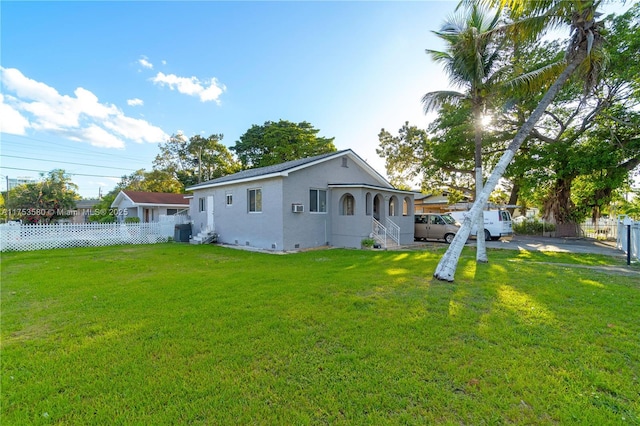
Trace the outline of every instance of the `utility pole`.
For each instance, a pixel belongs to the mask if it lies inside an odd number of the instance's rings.
[[[6,198],[5,202],[6,218],[6,223],[8,223],[10,218],[9,217],[9,213],[10,211],[8,207],[9,207],[9,175],[5,176],[6,180]]]
[[[198,183],[201,183],[202,179],[202,146],[200,146],[199,153],[199,168]]]

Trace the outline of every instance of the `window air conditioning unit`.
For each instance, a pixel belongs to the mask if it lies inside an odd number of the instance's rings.
[[[292,212],[296,213],[300,213],[304,212],[304,206],[301,204],[292,204]]]

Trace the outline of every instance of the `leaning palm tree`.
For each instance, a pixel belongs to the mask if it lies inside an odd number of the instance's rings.
[[[501,12],[491,13],[475,4],[473,4],[462,12],[450,18],[439,31],[433,32],[446,43],[446,52],[427,50],[433,60],[443,65],[452,83],[463,88],[464,92],[452,91],[436,91],[425,94],[422,99],[425,113],[435,110],[445,103],[458,104],[462,102],[469,102],[473,114],[475,154],[474,152],[476,200],[481,193],[483,184],[482,161],[482,135],[483,129],[482,120],[487,104],[487,99],[499,82],[501,73],[496,69],[502,48],[496,30],[500,21]],[[488,261],[484,236],[484,217],[481,210],[476,220],[477,228],[477,238],[476,261],[484,264]]]
[[[585,89],[589,90],[596,81],[602,62],[601,50],[602,38],[600,32],[603,23],[596,21],[597,12],[602,0],[483,0],[487,5],[504,7],[508,9],[514,22],[504,30],[513,30],[512,36],[527,36],[533,39],[537,38],[545,29],[570,24],[571,36],[568,42],[565,57],[565,67],[548,89],[539,104],[515,136],[488,179],[480,196],[476,198],[468,216],[464,220],[461,228],[435,270],[434,277],[441,280],[453,281],[459,257],[465,242],[469,235],[473,222],[482,210],[490,195],[523,142],[561,89],[573,74],[579,71],[585,82]],[[523,76],[524,80],[531,80],[530,76]]]

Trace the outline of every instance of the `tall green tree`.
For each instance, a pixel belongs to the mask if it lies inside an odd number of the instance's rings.
[[[220,142],[223,138],[223,134],[213,134],[206,138],[196,135],[188,139],[181,133],[171,136],[167,142],[159,145],[160,152],[156,157],[153,164],[154,170],[169,173],[182,184],[183,188],[208,180],[234,173],[241,168],[227,147]]]
[[[508,8],[514,24],[504,29],[509,31],[508,36],[515,38],[519,37],[538,38],[544,29],[569,23],[571,30],[571,36],[567,44],[564,69],[550,86],[538,105],[517,133],[491,174],[486,183],[481,194],[476,199],[468,217],[464,221],[454,240],[437,266],[434,278],[453,282],[460,254],[470,233],[473,223],[482,211],[491,194],[519,149],[545,111],[572,75],[577,72],[581,73],[585,83],[585,90],[591,90],[597,79],[602,63],[601,49],[602,45],[601,29],[603,23],[596,21],[597,10],[601,2],[597,0],[540,0],[536,1],[518,0],[486,0],[488,6],[499,6]]]
[[[386,170],[391,182],[395,185],[419,181],[421,190],[425,193],[443,190],[460,192],[465,195],[472,196],[474,189],[474,145],[473,124],[469,119],[470,112],[467,104],[455,105],[445,103],[437,110],[437,116],[430,124],[426,131],[406,122],[398,131],[396,136],[382,128],[378,136],[379,142],[378,155],[385,159]]]
[[[390,181],[395,186],[406,186],[415,180],[420,179],[422,188],[424,191],[424,173],[425,157],[429,154],[428,147],[429,141],[427,132],[409,124],[409,122],[406,122],[398,131],[398,135],[395,136],[383,128],[378,135],[379,141],[379,147],[375,149],[379,156],[385,159],[385,168]]]
[[[244,169],[262,167],[336,151],[333,138],[318,137],[319,130],[314,128],[309,122],[294,123],[283,119],[277,122],[268,121],[261,125],[252,125],[240,138],[231,149],[236,154]]]
[[[578,80],[565,85],[534,128],[509,169],[510,178],[517,176],[524,196],[534,196],[542,209],[545,219],[563,226],[565,233],[575,232],[577,228],[575,222],[580,222],[590,215],[595,219],[605,210],[615,190],[622,185],[630,172],[639,165],[640,150],[638,139],[640,128],[637,110],[640,103],[640,91],[633,77],[640,72],[640,65],[634,58],[640,55],[640,4],[623,15],[615,17],[605,25],[607,42],[604,47],[608,60],[593,91],[586,97]],[[543,45],[528,53],[528,57],[546,55],[550,61],[554,61],[555,43]],[[531,100],[539,99],[542,94],[531,96]],[[533,107],[530,100],[526,105]],[[524,118],[515,121],[524,122]]]
[[[11,213],[11,219],[19,219],[27,223],[42,223],[47,224],[58,219],[69,217],[69,211],[75,208],[76,201],[81,198],[77,192],[78,186],[72,182],[70,175],[61,169],[55,169],[46,174],[41,174],[40,182],[19,185],[9,191],[9,199],[7,207]]]
[[[482,167],[482,146],[483,118],[486,111],[491,93],[495,93],[502,76],[499,67],[500,53],[503,49],[504,38],[496,31],[500,22],[501,11],[490,13],[476,4],[472,4],[461,13],[450,18],[435,34],[446,43],[446,51],[426,50],[435,62],[443,64],[451,82],[462,88],[464,92],[450,91],[438,91],[425,94],[422,99],[426,114],[438,108],[445,102],[454,104],[464,102],[470,105],[474,130],[474,154],[476,199],[482,191],[483,178]],[[478,234],[476,262],[488,262],[482,231],[484,227],[484,217],[481,210],[476,220]]]

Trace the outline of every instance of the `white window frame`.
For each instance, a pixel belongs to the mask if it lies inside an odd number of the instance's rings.
[[[262,188],[249,188],[247,191],[247,211],[250,213],[262,213]],[[251,194],[254,193],[254,203],[255,205],[252,210],[251,199]]]
[[[200,197],[199,200],[199,212],[205,212],[206,210],[206,198],[204,197]]]
[[[327,191],[322,189],[310,188],[309,193],[309,213],[327,214]],[[316,210],[313,210],[312,199],[312,192],[315,191],[315,196]],[[320,195],[322,192],[324,195],[324,205],[321,204],[320,200]]]
[[[233,205],[233,193],[227,193],[225,194],[226,206],[228,206],[229,207]]]

